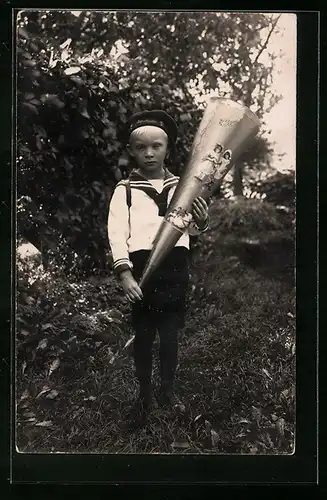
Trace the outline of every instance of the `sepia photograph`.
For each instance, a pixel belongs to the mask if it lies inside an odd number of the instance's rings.
[[[291,455],[295,453],[296,399],[296,312],[295,245],[296,223],[296,154],[297,14],[241,11],[237,12],[55,10],[29,9],[15,12],[15,69],[16,270],[15,334],[15,446],[18,453],[254,455]]]

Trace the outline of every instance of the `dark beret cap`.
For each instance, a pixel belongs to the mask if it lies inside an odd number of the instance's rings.
[[[136,113],[131,116],[128,120],[125,126],[125,134],[124,134],[126,142],[128,141],[129,137],[133,130],[142,126],[150,125],[159,127],[166,132],[171,143],[175,143],[177,138],[178,132],[178,128],[176,123],[170,115],[164,111],[160,110],[150,110]]]

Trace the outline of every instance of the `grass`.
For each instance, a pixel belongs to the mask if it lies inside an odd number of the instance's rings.
[[[48,277],[40,280],[19,295],[17,342],[17,444],[20,452],[121,453],[179,453],[288,454],[294,451],[295,389],[295,301],[293,285],[281,276],[271,277],[246,265],[235,255],[224,251],[222,238],[217,246],[211,232],[207,232],[193,258],[190,301],[186,324],[181,334],[176,390],[184,405],[169,411],[161,409],[154,410],[143,428],[132,430],[126,428],[127,413],[137,394],[132,357],[132,344],[125,347],[133,335],[128,323],[129,312],[115,280],[110,276],[106,279],[97,278],[72,284],[63,278]],[[159,384],[157,366],[154,367],[154,383]],[[158,358],[158,340],[153,351]],[[210,244],[216,249],[209,255]]]

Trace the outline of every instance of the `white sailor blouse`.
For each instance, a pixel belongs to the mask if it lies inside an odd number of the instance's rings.
[[[151,250],[158,230],[179,180],[179,178],[165,169],[165,176],[160,189],[156,180],[150,181],[134,170],[130,174],[129,179],[131,190],[131,207],[127,207],[126,196],[126,187],[123,180],[118,183],[111,198],[108,217],[108,237],[113,259],[113,270],[118,274],[124,270],[134,268],[129,257],[130,253],[140,250]],[[196,235],[200,234],[208,229],[208,222],[203,230],[200,230],[193,221],[189,227],[187,232],[182,235],[175,246],[189,248],[189,235]]]

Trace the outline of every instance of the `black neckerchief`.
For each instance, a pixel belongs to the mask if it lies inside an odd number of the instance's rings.
[[[174,184],[172,183],[167,183],[165,186],[165,182],[176,179],[174,175],[165,168],[164,175],[164,186],[162,192],[158,193],[150,181],[141,174],[135,170],[132,171],[129,177],[130,182],[133,189],[137,189],[141,190],[147,194],[157,205],[159,210],[159,216],[164,216],[167,210],[168,195],[169,191]],[[134,185],[133,181],[143,182],[141,185],[135,184]]]

